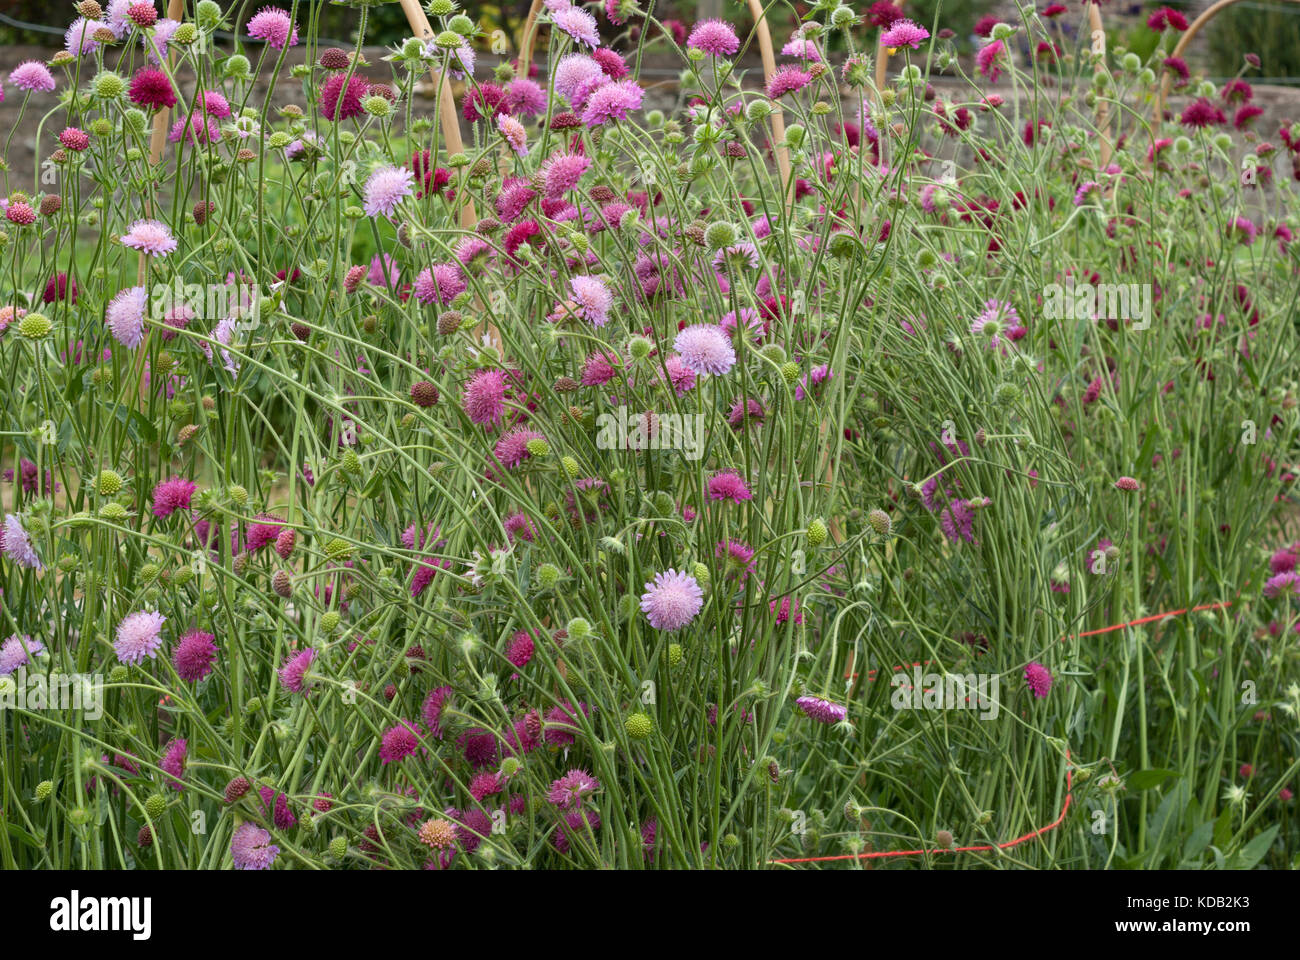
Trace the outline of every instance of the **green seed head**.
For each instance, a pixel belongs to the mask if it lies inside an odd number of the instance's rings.
[[[110,502],[103,505],[98,512],[100,517],[111,522],[122,522],[127,519],[128,513],[125,507],[116,502]]]
[[[884,511],[879,509],[873,509],[868,513],[867,518],[869,524],[876,533],[882,537],[888,537],[891,532],[892,524],[890,516]]]
[[[474,21],[462,14],[458,14],[450,18],[447,24],[448,28],[463,37],[469,37],[474,33],[475,29]]]
[[[322,633],[331,634],[338,628],[341,618],[340,614],[336,611],[329,611],[321,616],[320,623],[320,629]]]
[[[339,835],[331,839],[329,846],[329,852],[332,857],[337,860],[345,857],[347,850],[347,837]]]
[[[230,486],[227,490],[227,494],[232,502],[241,507],[247,505],[249,497],[247,489],[241,485],[236,484]]]
[[[53,785],[52,781],[46,780],[39,783],[36,788],[35,797],[38,802],[44,802],[52,795],[53,789]]]
[[[112,470],[102,470],[96,480],[96,489],[100,496],[110,497],[114,496],[121,490],[123,483],[121,476]]]
[[[653,342],[644,336],[634,336],[629,342],[629,351],[632,357],[636,360],[643,360],[647,358],[653,349]]]
[[[393,107],[391,102],[386,97],[376,94],[377,95],[367,96],[362,102],[362,106],[366,113],[377,118],[385,118],[389,116],[393,113]]]
[[[566,456],[561,459],[561,464],[566,474],[570,477],[576,477],[580,474],[581,470],[580,466],[574,458]]]
[[[737,238],[737,232],[735,226],[728,222],[722,221],[711,224],[705,232],[705,240],[712,249],[717,249],[728,246],[736,242]]]
[[[577,617],[570,620],[566,626],[566,631],[570,639],[578,641],[587,639],[592,634],[592,627],[589,621],[584,618]]]
[[[352,549],[350,544],[341,538],[336,537],[330,539],[325,546],[325,552],[328,558],[332,560],[339,560],[348,556]]]
[[[810,522],[807,531],[807,535],[808,543],[813,547],[819,547],[827,538],[828,533],[826,525],[819,517]]]
[[[629,737],[635,740],[645,740],[653,731],[654,726],[652,718],[644,712],[635,712],[626,717],[624,723],[625,730]]]
[[[781,375],[787,385],[793,385],[799,380],[800,368],[798,364],[792,361],[786,361],[780,368]]]
[[[529,440],[526,444],[526,448],[530,456],[541,458],[549,455],[550,449],[548,442],[540,438]]]
[[[18,322],[17,329],[19,334],[24,338],[35,341],[43,339],[49,335],[53,328],[53,323],[41,313],[29,313]]]
[[[103,71],[96,75],[91,82],[92,89],[96,97],[103,99],[110,100],[119,98],[126,91],[126,83],[121,76],[111,71]]]
[[[245,702],[245,712],[250,715],[254,715],[260,711],[262,707],[262,700],[258,697],[254,697]]]
[[[695,562],[692,566],[692,573],[694,577],[701,586],[707,586],[711,579],[708,566],[700,562]]]
[[[182,46],[189,45],[195,42],[198,37],[198,28],[191,22],[185,22],[176,28],[172,36],[171,40]]]
[[[679,666],[684,657],[684,651],[680,644],[674,643],[669,645],[667,652],[668,661],[670,666],[673,667]]]
[[[560,576],[560,571],[554,564],[544,563],[537,568],[536,573],[537,582],[540,587],[544,589],[552,589],[558,581]]]
[[[149,796],[146,800],[144,806],[146,812],[151,819],[157,819],[162,816],[166,808],[167,803],[166,799],[163,795],[155,793]]]

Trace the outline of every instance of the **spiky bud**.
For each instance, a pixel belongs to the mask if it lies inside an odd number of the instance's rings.
[[[274,592],[282,598],[287,599],[291,597],[292,593],[292,583],[290,574],[286,570],[280,569],[273,574],[271,582]]]
[[[868,513],[867,518],[869,524],[876,533],[882,537],[887,537],[891,534],[892,524],[891,519],[885,511],[878,509],[873,509]]]
[[[445,336],[449,336],[455,333],[460,327],[463,320],[462,314],[458,311],[453,310],[449,310],[441,313],[438,318],[436,327],[438,335]]]
[[[166,799],[163,795],[155,793],[146,798],[144,805],[145,812],[152,819],[159,819],[165,811],[167,803]]]
[[[653,731],[654,726],[652,718],[644,712],[635,712],[626,717],[624,723],[625,730],[629,737],[635,740],[643,740],[650,736]]]
[[[819,547],[827,538],[828,533],[826,525],[819,517],[810,522],[807,531],[807,537],[809,545],[813,547]]]

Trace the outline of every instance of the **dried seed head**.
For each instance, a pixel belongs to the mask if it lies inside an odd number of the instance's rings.
[[[287,599],[291,597],[292,593],[292,586],[290,574],[286,570],[280,569],[275,572],[272,577],[272,587],[275,593],[282,598]]]
[[[432,382],[422,380],[413,384],[410,389],[410,395],[413,401],[419,406],[425,408],[435,405],[439,400],[440,395],[436,386]]]
[[[449,336],[455,333],[459,328],[462,322],[463,318],[459,311],[449,310],[440,314],[437,321],[437,333],[442,336]]]
[[[227,785],[224,792],[225,799],[227,803],[233,803],[245,795],[249,790],[251,785],[248,779],[241,775],[231,779]]]

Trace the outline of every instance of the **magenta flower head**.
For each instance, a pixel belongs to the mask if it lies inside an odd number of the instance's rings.
[[[609,310],[613,303],[613,295],[604,282],[598,278],[589,276],[575,276],[570,279],[570,287],[573,299],[578,308],[578,314],[598,328],[607,324]]]
[[[124,664],[141,664],[145,658],[153,659],[162,643],[161,631],[166,618],[157,611],[140,611],[126,616],[118,625],[116,637],[113,645],[119,661]]]
[[[367,216],[391,216],[400,201],[414,193],[414,174],[409,169],[388,165],[375,170],[366,181],[364,192],[364,203],[363,208]]]
[[[383,733],[379,754],[383,765],[392,762],[398,762],[407,757],[415,754],[420,745],[420,735],[418,731],[410,722],[403,720]]]
[[[189,510],[191,506],[191,499],[196,487],[195,483],[183,477],[172,477],[157,484],[152,492],[153,512],[156,517],[166,517],[178,510]]]
[[[928,39],[930,35],[926,29],[907,19],[902,19],[894,22],[881,36],[881,42],[885,47],[896,48],[907,46],[917,50],[924,40]]]
[[[280,848],[272,843],[272,836],[268,831],[251,822],[244,822],[234,832],[230,849],[235,869],[240,870],[268,870],[280,852]]]
[[[1006,60],[1004,43],[1000,40],[996,40],[981,48],[976,57],[976,63],[979,73],[992,82],[996,82],[1000,77],[1002,65]]]
[[[599,781],[583,769],[571,769],[566,775],[553,781],[547,795],[548,801],[562,809],[569,809],[580,807],[585,799],[601,787]]]
[[[693,576],[671,569],[657,574],[653,580],[645,584],[645,592],[641,598],[640,607],[655,630],[676,631],[688,625],[703,608],[703,590]]]
[[[1126,476],[1121,476],[1114,484],[1115,489],[1125,492],[1134,492],[1141,489],[1141,484],[1136,479]]]
[[[745,482],[736,471],[722,471],[709,478],[708,485],[709,498],[716,501],[724,500],[737,503],[752,499],[752,494]]]
[[[680,330],[674,342],[674,349],[680,356],[683,363],[695,373],[719,375],[726,374],[736,362],[736,355],[730,339],[720,326],[712,324],[695,324]]]
[[[288,12],[278,7],[264,7],[247,22],[246,28],[250,37],[263,40],[274,49],[281,50],[287,45],[292,46],[298,43],[298,35],[294,24]]]
[[[733,57],[739,50],[740,42],[734,29],[730,24],[718,19],[712,19],[696,23],[687,40],[687,48],[698,50],[710,56],[723,57]]]
[[[528,156],[527,133],[521,122],[506,112],[497,116],[496,123],[498,130],[507,143],[518,156],[523,157]]]
[[[805,715],[818,722],[826,724],[835,724],[845,719],[847,715],[847,707],[815,696],[806,695],[798,698],[795,703]]]
[[[776,100],[787,94],[799,91],[813,79],[811,73],[793,65],[785,65],[774,71],[766,86],[767,95],[772,99]]]
[[[106,307],[105,323],[115,340],[123,346],[133,350],[143,341],[144,318],[148,297],[144,286],[136,286],[120,291]]]
[[[453,689],[449,686],[442,686],[432,690],[426,697],[422,707],[422,711],[425,722],[431,736],[440,740],[444,737],[445,730],[443,725],[444,713],[451,708]]]
[[[213,634],[195,629],[182,636],[173,655],[173,664],[179,676],[187,682],[194,683],[202,679],[212,672],[217,651]]]
[[[625,119],[628,113],[641,107],[645,91],[638,84],[628,78],[614,82],[608,82],[594,91],[587,100],[581,115],[581,122],[588,127],[596,127],[612,121]]]
[[[465,387],[462,400],[465,413],[473,423],[483,425],[493,424],[502,418],[505,412],[506,376],[503,371],[491,369],[478,371]]]
[[[178,241],[172,236],[168,227],[160,221],[149,219],[142,219],[132,223],[127,233],[120,238],[122,244],[155,257],[163,257],[177,249]]]
[[[0,546],[4,555],[20,566],[38,571],[44,569],[36,552],[30,536],[25,529],[19,516],[12,514],[5,514],[3,532],[0,536]]]
[[[307,680],[308,672],[316,657],[315,649],[309,647],[288,656],[279,672],[279,678],[282,686],[295,693],[304,693],[309,686]]]
[[[543,187],[546,198],[561,198],[564,193],[576,187],[581,177],[591,165],[591,159],[581,154],[559,153],[548,159],[542,168]]]
[[[417,276],[414,286],[415,297],[423,304],[439,303],[448,304],[457,296],[466,290],[468,285],[458,264],[454,263],[438,263],[421,271]]]
[[[52,74],[46,66],[38,61],[30,60],[21,64],[10,72],[7,80],[20,90],[27,92],[52,92],[56,87],[56,82]]]
[[[187,743],[185,739],[174,738],[168,742],[163,756],[159,762],[160,769],[171,776],[170,784],[177,792],[182,791],[186,788],[180,779],[184,775],[187,753]]]
[[[1047,697],[1053,682],[1053,677],[1048,668],[1035,661],[1028,664],[1025,669],[1024,676],[1026,682],[1034,697],[1041,699]]]

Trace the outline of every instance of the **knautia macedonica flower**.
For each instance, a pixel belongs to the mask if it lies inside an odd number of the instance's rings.
[[[558,29],[573,39],[576,43],[583,44],[593,48],[599,46],[600,41],[595,17],[579,7],[568,5],[551,11],[552,22]]]
[[[686,47],[697,50],[711,56],[722,57],[733,57],[739,50],[740,42],[735,30],[730,24],[718,19],[711,19],[696,23],[687,40]]]
[[[426,697],[422,706],[422,714],[430,736],[441,741],[445,733],[444,724],[444,715],[451,706],[453,691],[451,686],[441,686],[430,691]]]
[[[628,78],[620,81],[607,83],[595,90],[588,98],[581,115],[581,122],[588,127],[596,127],[612,121],[620,121],[626,118],[628,113],[641,107],[645,91],[638,84]]]
[[[506,142],[518,156],[523,157],[528,155],[527,135],[524,127],[517,119],[505,112],[497,116],[496,124],[499,131]]]
[[[896,20],[887,30],[882,33],[880,40],[883,45],[888,48],[899,48],[907,46],[917,50],[923,41],[929,38],[930,34],[926,29],[907,19]]]
[[[652,581],[646,583],[640,606],[652,627],[659,630],[676,631],[688,625],[703,608],[703,591],[696,579],[688,574],[671,568],[655,575]]]
[[[29,93],[34,92],[52,92],[56,87],[56,82],[52,74],[44,64],[38,61],[30,60],[24,62],[10,72],[7,80],[19,89]]]
[[[587,55],[574,53],[562,57],[556,66],[554,76],[554,89],[568,101],[575,111],[581,111],[585,106],[588,98],[595,90],[609,82],[599,63]]]
[[[553,781],[547,795],[548,801],[562,809],[569,809],[580,807],[585,799],[601,787],[599,781],[584,770],[580,769],[571,769],[567,774]]]
[[[794,65],[785,65],[775,70],[767,83],[766,88],[767,95],[774,100],[779,99],[787,94],[794,93],[800,90],[810,82],[813,78],[811,73]]]
[[[697,374],[724,375],[736,364],[736,354],[729,337],[720,326],[712,324],[695,324],[680,330],[674,342],[674,349],[680,356],[684,364]]]
[[[158,517],[166,517],[178,510],[190,510],[191,498],[196,488],[194,482],[181,477],[173,477],[157,483],[152,492],[153,514]]]
[[[13,634],[0,645],[0,676],[11,674],[20,668],[32,662],[31,658],[41,654],[44,650],[44,644],[28,635]]]
[[[268,870],[280,852],[280,848],[273,843],[271,833],[251,822],[243,822],[234,832],[230,849],[235,870]]]
[[[287,657],[279,672],[279,679],[282,686],[295,693],[304,693],[307,688],[307,674],[316,657],[316,652],[314,648],[308,647]]]
[[[1121,476],[1114,484],[1115,489],[1125,492],[1134,492],[1140,490],[1141,486],[1140,482],[1133,478],[1128,476]]]
[[[588,276],[575,276],[570,279],[570,290],[580,316],[597,327],[603,326],[607,323],[609,311],[613,303],[613,294],[600,278]]]
[[[1053,682],[1053,677],[1050,671],[1040,663],[1034,661],[1027,665],[1024,672],[1024,677],[1027,684],[1034,697],[1039,699],[1047,697]]]
[[[996,82],[1000,78],[1002,66],[1007,60],[1005,44],[1000,40],[995,40],[981,48],[977,54],[976,61],[977,68],[980,74],[992,82]]]
[[[125,664],[140,664],[147,658],[155,658],[162,642],[161,629],[167,618],[156,611],[139,611],[126,616],[118,625],[113,646],[119,661]]]
[[[562,197],[564,193],[575,188],[582,176],[591,165],[591,159],[581,154],[560,153],[552,156],[544,164],[541,171],[545,196],[552,199]]]
[[[503,371],[491,369],[477,371],[466,386],[463,395],[463,407],[467,416],[474,424],[489,425],[501,419],[505,412],[506,376]]]
[[[454,263],[439,263],[425,269],[417,276],[414,289],[417,298],[421,303],[428,304],[434,303],[447,304],[467,289],[467,283],[459,266]]]
[[[179,792],[184,790],[185,786],[180,778],[184,776],[187,756],[187,740],[179,738],[174,738],[167,743],[163,756],[159,762],[159,768],[170,776],[169,785]]]
[[[216,653],[215,638],[213,634],[195,629],[182,636],[173,655],[173,664],[181,679],[191,683],[196,683],[212,672]]]
[[[144,286],[135,286],[121,291],[113,299],[106,308],[105,322],[115,340],[129,350],[139,346],[143,339],[144,317],[148,302],[148,294]]]
[[[752,494],[745,482],[736,471],[724,471],[711,476],[708,481],[708,492],[710,500],[738,503],[752,499]]]
[[[379,168],[373,172],[367,180],[364,189],[364,201],[363,208],[367,216],[391,216],[402,199],[411,196],[414,192],[414,174],[409,169],[388,165]]]
[[[269,46],[277,50],[282,50],[286,45],[293,46],[299,42],[296,28],[288,12],[278,7],[265,7],[247,21],[246,29],[249,36],[266,41]]]
[[[120,238],[122,244],[155,257],[163,257],[177,249],[178,241],[172,236],[168,227],[160,221],[151,219],[143,219],[132,222],[127,233]]]
[[[835,724],[845,719],[847,715],[847,707],[815,696],[805,695],[796,699],[796,705],[808,717],[818,722],[826,724]]]
[[[0,545],[5,556],[22,567],[39,571],[44,569],[30,537],[24,527],[21,518],[13,514],[6,514],[2,534],[0,534]]]

